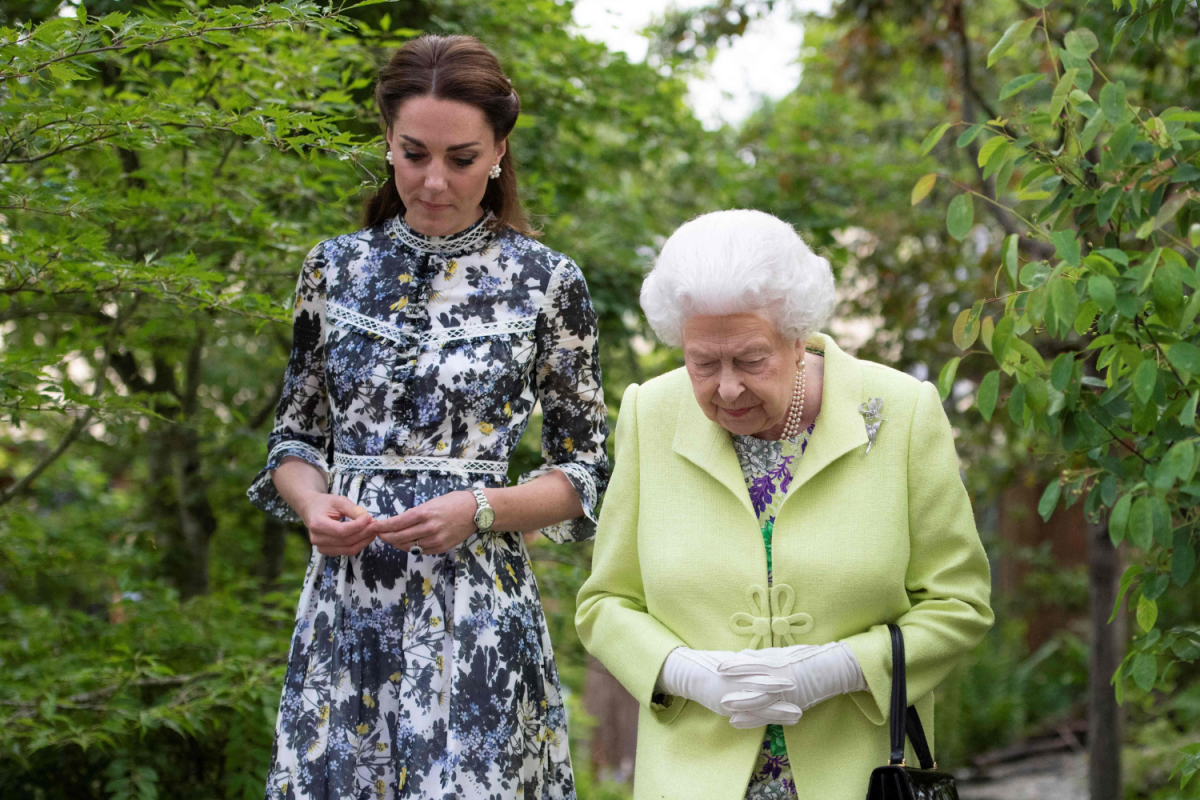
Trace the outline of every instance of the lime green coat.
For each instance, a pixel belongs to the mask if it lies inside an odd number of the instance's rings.
[[[765,729],[739,730],[701,705],[677,697],[666,709],[651,705],[652,690],[666,656],[676,646],[725,651],[846,640],[862,667],[869,691],[836,697],[810,709],[784,733],[800,800],[863,800],[871,770],[886,762],[889,746],[887,725],[891,660],[887,622],[899,622],[906,639],[909,701],[916,704],[933,746],[933,690],[991,626],[989,567],[960,475],[951,429],[935,388],[895,370],[847,356],[826,336],[815,336],[808,344],[826,351],[822,405],[816,427],[774,524],[774,590],[767,596],[767,566],[762,536],[728,432],[704,416],[682,368],[625,391],[616,432],[616,465],[600,517],[591,575],[580,590],[576,623],[583,643],[640,702],[634,800],[740,800],[744,794]],[[881,397],[883,420],[870,451],[861,403]]]

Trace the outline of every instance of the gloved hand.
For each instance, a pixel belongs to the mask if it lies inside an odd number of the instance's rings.
[[[748,699],[759,692],[764,681],[791,682],[793,687],[781,690],[782,701],[803,711],[833,696],[868,689],[861,668],[852,650],[844,642],[834,642],[819,646],[807,645],[741,651],[721,661],[717,668],[717,675],[743,686],[743,691],[723,697],[723,703],[733,708],[744,694]],[[730,719],[735,726],[749,719],[735,716]]]
[[[709,651],[678,647],[669,654],[659,676],[658,685],[665,693],[694,701],[720,715],[730,717],[734,727],[747,728],[759,727],[771,723],[793,725],[800,719],[801,709],[790,703],[782,700],[782,693],[796,689],[794,678],[771,675],[746,674],[731,678],[720,675],[717,668],[726,660],[736,658],[737,654],[724,651]],[[723,702],[729,695],[733,695],[729,703]]]

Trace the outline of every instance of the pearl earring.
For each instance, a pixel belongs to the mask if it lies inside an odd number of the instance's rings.
[[[394,163],[392,151],[389,148],[386,153],[385,159],[389,165],[393,165]]]
[[[502,169],[499,163],[496,163],[489,171],[488,176],[492,179],[496,179],[501,175]]]

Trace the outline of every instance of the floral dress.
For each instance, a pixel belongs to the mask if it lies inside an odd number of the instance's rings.
[[[747,436],[733,435],[733,442],[754,509],[760,524],[767,558],[768,586],[772,580],[772,537],[775,518],[791,484],[793,471],[805,451],[815,423],[796,439],[769,441]],[[787,800],[796,796],[796,792],[782,727],[778,725],[768,725],[760,753],[755,763],[745,800]]]
[[[305,259],[296,291],[293,343],[265,466],[247,493],[254,505],[282,519],[298,519],[275,490],[270,474],[286,456],[296,456],[329,473],[330,490],[385,518],[457,489],[505,486],[508,460],[539,402],[545,465],[520,480],[561,469],[581,498],[584,516],[542,531],[556,542],[582,541],[594,535],[595,507],[608,481],[606,412],[600,382],[596,318],[583,276],[576,263],[512,229],[492,230],[490,216],[452,237],[422,237],[398,218],[317,244]],[[266,790],[266,798],[388,800],[399,798],[574,798],[561,689],[537,587],[521,534],[495,531],[472,536],[446,554],[416,556],[376,540],[354,557],[311,555],[298,608]]]

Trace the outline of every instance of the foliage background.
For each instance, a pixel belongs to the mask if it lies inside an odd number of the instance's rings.
[[[301,257],[316,240],[357,228],[362,198],[382,173],[382,149],[371,94],[374,70],[398,44],[421,31],[471,32],[495,48],[521,94],[525,112],[512,140],[524,188],[548,243],[582,264],[601,318],[605,388],[614,422],[624,386],[679,364],[677,353],[654,347],[635,303],[641,274],[666,234],[698,212],[734,206],[766,209],[793,222],[833,261],[843,296],[833,334],[861,355],[941,382],[991,558],[1020,560],[1029,570],[1019,591],[995,596],[1000,623],[939,691],[939,761],[960,767],[976,754],[1082,715],[1087,679],[1087,627],[1071,626],[1031,653],[1024,634],[1040,603],[1087,609],[1087,575],[1040,552],[1014,552],[996,537],[996,512],[1005,489],[1029,480],[1054,485],[1065,458],[1060,426],[976,407],[990,352],[959,360],[966,330],[1003,309],[975,302],[1037,288],[1004,276],[1008,262],[1058,262],[1054,240],[1021,223],[1021,201],[1043,208],[1054,196],[1019,198],[1016,189],[1038,165],[1013,144],[1008,173],[979,156],[1002,124],[957,147],[967,126],[1013,113],[996,99],[1010,80],[1031,72],[1051,76],[1016,102],[1050,105],[1068,33],[1086,26],[1103,46],[1093,55],[1147,114],[1197,107],[1200,20],[1195,3],[1050,3],[1043,31],[1052,47],[1028,37],[992,66],[986,55],[1011,25],[1042,13],[1026,3],[841,0],[826,17],[807,18],[801,86],[736,129],[704,130],[685,104],[687,76],[705,67],[704,46],[738,34],[773,3],[720,1],[661,21],[648,63],[634,63],[570,32],[570,2],[400,0],[339,10],[295,0],[250,9],[218,3],[92,2],[86,9],[37,0],[0,6],[0,618],[0,797],[260,797],[293,611],[309,549],[302,531],[265,519],[243,499],[261,461],[288,346],[288,307]],[[1196,796],[1168,779],[1183,747],[1200,739],[1200,687],[1190,664],[1166,654],[1152,681],[1125,684],[1129,797]],[[583,693],[585,657],[571,625],[575,592],[586,573],[591,548],[540,544],[532,549],[572,710],[572,742],[581,797],[621,796],[626,790],[589,774]],[[1165,631],[1196,619],[1197,591],[1186,578],[1152,585],[1159,628]],[[1079,350],[1084,337],[1038,319],[1022,335],[1047,363]],[[1086,158],[1088,149],[1058,141],[1049,116],[1037,131],[1047,159]],[[1194,242],[1180,252],[1179,309],[1196,297]],[[1171,562],[1171,547],[1143,552],[1122,548],[1129,563]],[[1174,491],[1176,521],[1190,538],[1185,492],[1195,470]],[[517,474],[537,458],[535,424],[512,467]],[[930,172],[940,175],[920,204],[912,203],[914,185]],[[1191,219],[1171,217],[1164,230],[1187,243]],[[1083,129],[1087,106],[1076,98],[1062,113]],[[1185,139],[1171,156],[1176,169],[1196,152]],[[971,220],[962,221],[962,191],[976,192]],[[928,148],[927,134],[945,122],[957,126]],[[1064,214],[1056,229],[1084,227]]]

